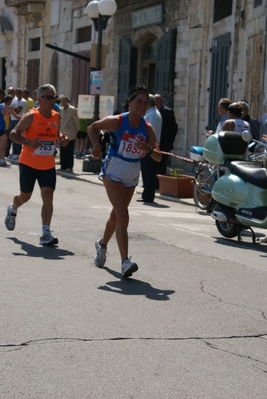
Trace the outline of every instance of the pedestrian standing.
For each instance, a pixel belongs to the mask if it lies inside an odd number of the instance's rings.
[[[6,157],[8,158],[10,154],[10,150],[11,148],[12,142],[9,137],[9,135],[11,128],[11,118],[9,114],[9,120],[6,119],[6,126],[8,125],[7,129],[8,143],[7,141],[6,152]],[[9,87],[7,90],[8,95],[12,97],[12,102],[16,99],[15,94],[15,89],[13,87]]]
[[[12,101],[12,105],[11,105],[14,110],[20,117],[25,113],[26,107],[26,102],[24,98],[22,98],[22,91],[20,88],[16,88],[15,91],[15,96]],[[21,145],[15,142],[14,141],[12,145],[13,147],[13,152],[9,157],[9,158],[14,160],[18,160],[21,150]],[[19,121],[20,119],[11,114],[10,119],[11,117],[10,126],[10,130],[12,130],[16,125]]]
[[[146,156],[141,159],[141,167],[143,186],[143,190],[142,197],[137,199],[138,202],[146,202],[150,203],[154,202],[157,179],[156,175],[157,173],[158,164],[151,156]],[[155,131],[157,139],[157,143],[161,142],[160,141],[162,126],[162,117],[159,111],[155,105],[155,97],[151,94],[149,94],[149,99],[148,108],[144,116],[145,120],[149,122],[153,127]]]
[[[57,98],[56,91],[53,85],[47,84],[37,88],[37,94],[39,106],[24,115],[10,133],[11,140],[18,144],[22,145],[22,150],[19,159],[20,187],[20,193],[14,196],[13,201],[7,208],[7,215],[5,219],[5,225],[8,230],[14,231],[17,213],[18,208],[31,199],[36,179],[39,184],[43,204],[41,212],[42,224],[42,230],[39,243],[42,245],[57,245],[58,239],[51,234],[50,227],[53,211],[53,196],[56,184],[56,177],[54,153],[57,139],[59,140],[62,146],[67,145],[68,139],[65,133],[59,133],[60,117],[58,113],[54,110],[54,104]]]
[[[88,137],[87,132],[87,128],[90,123],[92,123],[92,120],[90,119],[84,119],[80,118],[79,121],[79,125],[78,132],[76,138],[76,157],[77,159],[81,159],[85,154],[85,144],[86,140]]]
[[[242,118],[243,120],[248,122],[250,126],[250,130],[254,140],[255,140],[259,141],[260,139],[261,134],[260,133],[260,122],[256,119],[250,116],[249,112],[249,110],[250,112],[248,103],[244,100],[241,100],[237,102],[240,104],[241,104],[242,110]],[[250,146],[250,152],[253,152],[255,147],[256,146]]]
[[[250,131],[250,126],[248,122],[243,120],[242,118],[242,114],[243,110],[242,105],[238,102],[234,102],[236,103],[231,103],[228,108],[228,119],[223,123],[222,127],[222,131],[233,131],[242,133],[246,130]]]
[[[228,114],[228,110],[229,106],[232,102],[229,98],[221,98],[218,103],[217,107],[217,111],[219,115],[220,119],[216,129],[215,132],[212,130],[208,130],[206,134],[207,139],[210,135],[211,135],[215,133],[220,133],[218,132],[222,131],[222,127],[225,121],[229,118]]]
[[[162,127],[160,143],[160,150],[166,152],[170,152],[173,148],[174,141],[178,130],[178,125],[177,125],[173,109],[170,108],[164,105],[162,96],[159,94],[155,94],[156,106],[160,112],[162,117]],[[158,164],[157,173],[165,175],[169,156],[165,154],[162,154],[162,161]]]
[[[128,208],[139,179],[140,171],[140,158],[147,155],[160,162],[161,157],[155,132],[152,126],[143,117],[148,107],[149,91],[144,85],[134,86],[130,91],[128,100],[129,106],[129,112],[118,115],[109,116],[93,123],[88,128],[88,134],[93,146],[91,153],[93,157],[99,159],[101,155],[102,149],[99,139],[98,131],[102,130],[110,132],[110,143],[107,155],[103,161],[100,176],[103,181],[107,194],[112,206],[110,216],[106,224],[103,237],[95,242],[96,254],[94,261],[95,265],[99,267],[104,267],[106,260],[106,253],[108,243],[115,232],[118,246],[121,258],[121,271],[123,277],[128,277],[138,270],[137,264],[131,261],[128,255],[128,231],[129,217]]]
[[[70,105],[68,97],[65,95],[60,95],[59,99],[60,101],[60,114],[61,118],[60,127],[60,131],[65,132],[69,139],[68,145],[64,147],[60,145],[60,158],[61,170],[64,170],[69,173],[73,173],[74,157],[74,147],[77,134],[79,127],[79,120],[77,110],[74,106]]]
[[[29,90],[25,89],[23,90],[22,91],[22,96],[25,100],[26,102],[26,106],[25,113],[29,111],[29,110],[35,106],[35,102],[34,101],[30,96],[29,98]]]
[[[4,167],[8,166],[8,165],[5,160],[6,149],[8,140],[8,136],[7,131],[8,128],[6,120],[7,117],[9,122],[10,113],[11,114],[19,118],[20,118],[15,112],[11,106],[12,101],[12,97],[8,95],[3,98],[3,103],[0,104],[0,167]]]

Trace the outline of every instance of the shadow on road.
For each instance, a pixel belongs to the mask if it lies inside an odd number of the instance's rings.
[[[222,238],[224,237],[217,238],[219,237],[213,237],[218,244],[225,245],[230,247],[234,247],[238,248],[242,247],[245,250],[253,250],[258,252],[262,252],[265,254],[260,256],[267,256],[267,246],[264,244],[253,243],[250,235],[250,237],[249,238],[249,234],[243,234],[243,238],[247,237],[248,241],[243,240],[239,242],[236,238],[232,239]],[[256,238],[264,236],[260,234],[256,234]]]
[[[123,279],[120,273],[110,269],[107,267],[102,268],[119,280],[108,282],[103,286],[99,286],[98,289],[125,295],[142,295],[151,300],[165,301],[171,299],[168,297],[176,291],[173,290],[164,290],[152,287],[150,284],[136,279],[131,278]]]
[[[170,206],[168,205],[160,204],[156,202],[148,203],[150,202],[142,202],[144,203],[140,203],[143,204],[145,206],[150,206],[156,208],[170,208]]]
[[[13,255],[18,256],[25,256],[42,258],[52,260],[60,260],[64,259],[65,256],[73,256],[74,254],[73,252],[56,247],[48,246],[44,246],[38,247],[28,243],[20,240],[14,237],[7,237],[7,239],[11,240],[16,244],[21,245],[21,250],[25,252],[13,252]]]

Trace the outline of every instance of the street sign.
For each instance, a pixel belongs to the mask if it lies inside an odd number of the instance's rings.
[[[79,118],[84,119],[92,119],[94,115],[93,116],[94,108],[94,100],[95,96],[93,95],[79,95],[78,98],[78,114]],[[104,96],[100,95],[99,107],[100,119],[101,119],[106,116],[111,115],[113,114],[114,110],[114,96]]]
[[[90,94],[100,94],[101,90],[102,82],[102,71],[94,71],[90,73]]]

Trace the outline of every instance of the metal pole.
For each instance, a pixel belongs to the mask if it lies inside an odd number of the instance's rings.
[[[102,37],[103,21],[103,17],[100,13],[99,15],[98,22],[98,38],[97,51],[96,70],[99,71],[101,70],[101,65],[102,45]],[[95,94],[94,103],[94,112],[93,121],[95,121],[99,120],[99,110],[100,96],[99,94]]]
[[[59,47],[46,43],[45,46],[47,47],[63,53],[71,56],[74,57],[81,59],[87,62],[90,62],[90,58],[83,56],[79,54],[74,53]]]

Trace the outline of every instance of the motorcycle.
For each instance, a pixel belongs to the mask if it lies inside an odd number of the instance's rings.
[[[213,135],[208,138],[203,148],[203,154],[208,161],[213,164],[225,167],[225,172],[215,183],[212,190],[212,194],[211,215],[215,221],[217,228],[221,235],[227,238],[231,238],[238,237],[238,241],[242,241],[241,234],[243,230],[251,230],[253,243],[260,243],[260,239],[257,240],[252,227],[267,229],[267,170],[253,161],[263,161],[267,160],[267,145],[261,143],[259,154],[256,147],[251,161],[247,160],[248,156],[248,143],[253,142],[260,143],[252,139],[250,132],[246,131],[242,133],[225,131]]]

